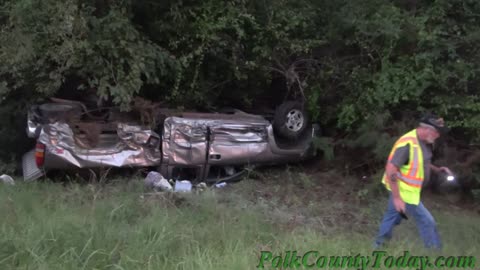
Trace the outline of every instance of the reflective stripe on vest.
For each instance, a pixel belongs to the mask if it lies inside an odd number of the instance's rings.
[[[396,150],[400,144],[407,143],[413,151],[413,160],[409,162],[410,163],[406,166],[410,166],[407,173],[402,173],[401,171],[397,173],[397,177],[403,182],[408,185],[417,188],[421,188],[423,183],[423,177],[418,176],[419,166],[423,166],[422,161],[419,160],[419,148],[420,146],[416,137],[410,136],[406,136],[399,139],[395,144],[390,155],[388,160],[391,161]]]
[[[400,147],[409,146],[408,158],[409,157],[408,163],[401,166],[397,174],[399,194],[405,203],[417,205],[420,203],[420,196],[424,175],[423,152],[417,137],[416,130],[414,129],[404,135],[396,141],[388,157],[388,162],[392,161],[395,151]],[[387,175],[384,173],[382,180],[387,189],[391,191]]]
[[[418,187],[418,188],[422,186],[423,181],[421,180],[411,179],[404,176],[399,173],[397,175],[398,178],[407,184],[414,187]]]
[[[418,169],[418,150],[415,146],[413,155],[414,157],[412,165],[408,174],[409,177],[415,177],[417,173]]]
[[[416,137],[412,137],[408,136],[410,137],[405,137],[401,138],[394,144],[393,148],[396,149],[399,144],[410,141],[413,143],[415,143],[417,141]],[[393,150],[389,156],[388,160],[389,160],[390,162],[393,157],[394,152]]]

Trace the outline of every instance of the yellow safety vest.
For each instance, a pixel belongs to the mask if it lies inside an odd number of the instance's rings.
[[[420,201],[420,195],[424,177],[424,168],[423,153],[417,137],[416,130],[414,129],[404,135],[396,141],[388,157],[388,162],[390,162],[396,149],[404,146],[409,145],[409,160],[408,164],[404,165],[399,168],[399,175],[397,176],[398,182],[397,180],[400,196],[405,203],[418,205]],[[387,181],[386,173],[383,174],[382,182],[389,191],[391,189]]]

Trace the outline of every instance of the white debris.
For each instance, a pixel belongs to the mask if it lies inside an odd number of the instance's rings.
[[[192,185],[190,181],[186,180],[181,180],[183,181],[176,181],[175,184],[175,192],[190,192],[192,189]]]
[[[163,191],[172,191],[173,189],[173,188],[169,182],[168,183],[167,179],[163,178],[158,182],[154,184],[155,189]]]
[[[15,185],[15,181],[14,180],[11,176],[4,174],[0,176],[0,180],[4,183],[10,185]]]
[[[216,188],[222,188],[226,186],[228,184],[225,182],[220,182],[222,183],[218,183],[214,185]]]
[[[206,183],[202,182],[200,183],[197,185],[196,184],[196,189],[200,191],[203,191],[207,189],[207,187]]]
[[[149,172],[144,182],[145,183],[145,187],[155,189],[153,190],[160,191],[172,191],[173,189],[171,185],[168,181],[168,180],[163,177],[160,173],[154,171],[150,172]]]

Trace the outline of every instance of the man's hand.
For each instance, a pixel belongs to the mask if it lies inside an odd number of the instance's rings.
[[[406,206],[404,201],[399,197],[394,197],[393,201],[396,211],[401,213],[405,213],[406,209]]]

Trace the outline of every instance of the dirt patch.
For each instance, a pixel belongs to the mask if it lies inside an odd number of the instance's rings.
[[[288,230],[293,230],[301,226],[306,226],[326,233],[335,230],[342,230],[346,229],[364,232],[367,227],[375,226],[368,207],[369,203],[358,196],[357,187],[351,184],[354,180],[345,178],[334,172],[320,172],[310,175],[297,171],[290,171],[283,169],[273,169],[265,172],[253,179],[246,180],[231,189],[230,193],[241,194],[245,197],[254,205],[262,205],[267,219]]]
[[[235,185],[227,192],[231,194],[239,194],[248,199],[252,205],[262,205],[265,209],[265,217],[280,226],[287,230],[293,230],[299,227],[304,226],[328,233],[338,230],[366,233],[376,229],[387,202],[387,193],[378,179],[374,177],[357,178],[345,176],[333,171],[324,172],[320,171],[313,171],[311,175],[306,173],[300,168],[291,169],[275,168],[260,172],[251,179],[245,180]],[[463,211],[467,214],[480,214],[480,208],[478,203],[459,202],[448,198],[455,195],[444,196],[427,192],[421,196],[429,209],[456,212]]]

